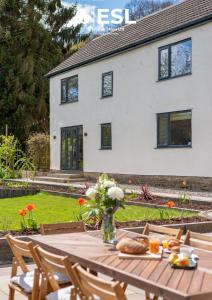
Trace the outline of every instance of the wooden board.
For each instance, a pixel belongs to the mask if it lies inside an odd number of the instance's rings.
[[[160,250],[158,254],[155,254],[151,253],[148,251],[144,254],[140,254],[140,255],[138,254],[136,255],[124,253],[118,253],[118,257],[120,258],[127,259],[133,259],[150,260],[161,260],[163,256],[163,249],[164,248],[160,247]]]

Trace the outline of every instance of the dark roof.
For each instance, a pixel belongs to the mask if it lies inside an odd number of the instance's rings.
[[[125,25],[123,30],[115,31],[97,38],[89,42],[82,48],[56,67],[46,74],[46,77],[50,77],[57,74],[76,68],[83,65],[129,49],[136,46],[150,42],[158,38],[177,31],[187,28],[196,24],[204,22],[208,20],[212,20],[212,0],[186,0],[178,4],[169,7],[145,17],[137,21],[136,24],[129,25]]]

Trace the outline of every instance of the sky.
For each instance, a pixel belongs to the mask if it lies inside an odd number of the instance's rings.
[[[97,33],[101,33],[103,34],[107,32],[111,29],[114,29],[114,25],[110,23],[115,18],[112,18],[110,12],[114,9],[118,9],[123,10],[126,4],[130,2],[130,0],[75,0],[77,1],[69,0],[62,0],[63,4],[67,6],[77,3],[78,10],[76,16],[70,21],[68,25],[70,26],[74,25],[75,26],[80,23],[84,24],[81,30],[81,33],[87,33],[91,32]],[[106,16],[102,19],[98,19],[100,13],[100,9],[110,9],[109,14],[106,11],[102,13]],[[102,24],[107,21],[110,24]],[[118,13],[120,16],[121,17],[121,13]],[[120,23],[122,23],[121,21],[120,19]],[[107,15],[108,14],[108,18]]]

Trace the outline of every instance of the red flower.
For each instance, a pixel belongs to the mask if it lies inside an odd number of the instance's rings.
[[[23,209],[19,210],[19,215],[23,217],[26,216],[27,212],[27,210],[26,209]]]
[[[26,208],[28,211],[32,211],[35,207],[35,205],[33,204],[28,204]]]
[[[168,201],[166,204],[166,206],[169,208],[171,208],[176,204],[172,201]]]
[[[83,198],[79,198],[78,201],[79,205],[81,206],[85,204],[85,199]]]

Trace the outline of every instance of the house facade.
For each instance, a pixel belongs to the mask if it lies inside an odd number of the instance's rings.
[[[123,30],[100,37],[90,42],[69,59],[51,71],[47,75],[50,79],[50,126],[51,148],[51,169],[67,171],[80,170],[90,176],[94,176],[98,173],[105,172],[112,174],[121,174],[126,177],[133,176],[168,176],[212,177],[212,21],[212,1],[187,0],[179,4],[149,16],[133,25],[124,26]],[[164,22],[168,28],[164,28],[164,24],[159,25],[158,21]],[[92,47],[99,50],[95,53],[92,52]],[[167,21],[166,17],[170,17],[172,21]]]

